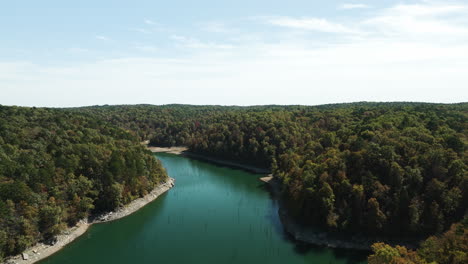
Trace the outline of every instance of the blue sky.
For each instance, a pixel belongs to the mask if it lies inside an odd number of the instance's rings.
[[[241,105],[274,104],[301,104],[308,105],[360,101],[398,101],[455,102],[468,101],[468,1],[377,1],[373,0],[349,1],[243,1],[117,1],[31,1],[16,0],[0,3],[0,104],[32,106],[74,106],[104,104],[167,104],[171,103]]]

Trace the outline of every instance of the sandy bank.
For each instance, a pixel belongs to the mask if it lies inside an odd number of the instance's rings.
[[[272,179],[273,181],[273,177],[272,174],[267,175],[269,176],[259,178],[259,180],[264,181],[262,182],[269,183]]]
[[[169,153],[179,155],[183,152],[187,151],[188,148],[184,147],[147,147],[149,150],[155,153]]]
[[[39,243],[29,248],[19,255],[7,259],[4,263],[31,264],[46,258],[52,255],[77,238],[85,233],[89,226],[95,223],[100,223],[107,222],[119,219],[129,215],[135,212],[154,200],[159,196],[174,186],[174,179],[169,178],[166,182],[155,187],[151,193],[141,198],[136,199],[130,203],[116,210],[116,211],[93,217],[87,220],[82,220],[75,226],[68,229],[57,236],[57,242],[53,245],[48,245],[43,243]],[[27,254],[27,259],[23,259],[23,254]]]

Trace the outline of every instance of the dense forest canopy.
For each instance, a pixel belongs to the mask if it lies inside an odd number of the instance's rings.
[[[332,232],[401,238],[421,238],[447,231],[451,225],[460,221],[467,214],[468,196],[467,151],[468,104],[382,103],[355,103],[317,106],[254,106],[250,107],[170,105],[100,106],[66,109],[39,109],[2,107],[0,125],[0,185],[2,189],[0,205],[1,225],[14,230],[15,242],[11,242],[9,231],[0,234],[0,247],[8,254],[17,252],[31,241],[53,233],[54,229],[41,223],[54,221],[41,219],[41,206],[59,215],[57,223],[73,222],[92,211],[109,210],[150,190],[164,175],[159,164],[143,150],[137,141],[150,140],[150,144],[160,146],[187,146],[191,152],[237,161],[271,169],[277,181],[281,183],[283,201],[290,214],[305,225],[318,226]],[[388,249],[382,244],[374,249]],[[458,224],[457,230],[467,225]],[[20,202],[29,206],[17,206]]]
[[[40,240],[50,240],[68,225],[73,225],[90,214],[112,210],[150,192],[155,186],[166,179],[167,175],[159,162],[139,142],[137,138],[124,130],[99,119],[78,113],[54,109],[47,109],[0,106],[0,257],[19,253]]]

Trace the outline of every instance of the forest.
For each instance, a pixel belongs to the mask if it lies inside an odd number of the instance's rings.
[[[187,146],[191,152],[233,160],[271,169],[275,177],[281,182],[283,199],[290,214],[305,225],[316,226],[335,232],[354,234],[365,234],[371,237],[384,237],[399,240],[421,240],[432,235],[440,235],[454,224],[460,222],[467,213],[468,193],[467,154],[466,150],[468,118],[468,104],[382,103],[353,103],[310,107],[304,106],[265,106],[241,107],[169,105],[165,106],[107,106],[83,108],[76,110],[99,116],[112,123],[129,130],[142,140],[149,139],[154,146]],[[466,225],[459,224],[458,229],[466,229]]]
[[[467,142],[468,104],[386,103],[361,103],[314,106],[263,106],[241,107],[237,106],[143,105],[100,106],[59,109],[42,109],[7,107],[0,107],[0,231],[0,248],[4,254],[15,254],[34,241],[51,237],[64,225],[71,224],[92,212],[109,210],[144,194],[166,175],[159,164],[138,143],[146,139],[154,146],[187,146],[191,152],[240,162],[271,170],[276,180],[280,182],[283,201],[289,214],[306,226],[318,226],[330,232],[405,240],[414,239],[421,241],[427,238],[418,251],[379,243],[374,245],[374,253],[369,259],[370,263],[458,263],[466,261],[466,219],[468,204]],[[439,259],[447,253],[430,253],[443,245],[457,262]]]
[[[150,192],[155,186],[166,179],[167,175],[160,163],[143,147],[135,136],[122,129],[101,120],[83,114],[54,109],[15,107],[0,106],[0,258],[17,254],[39,241],[53,242],[54,237],[66,228],[91,215],[112,210]]]
[[[373,252],[368,258],[368,264],[394,263],[409,264],[432,264],[436,263],[443,264],[462,264],[467,263],[468,257],[468,219],[464,218],[461,223],[452,225],[450,229],[442,235],[429,237],[427,240],[423,241],[417,250],[408,249],[402,246],[397,246],[393,247],[384,243],[376,243],[372,246]]]

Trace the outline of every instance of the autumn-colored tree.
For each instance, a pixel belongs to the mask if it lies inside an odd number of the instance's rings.
[[[372,245],[373,254],[368,257],[368,263],[371,264],[427,264],[426,260],[422,259],[415,251],[409,250],[405,247],[401,246],[392,247],[384,243],[376,243]]]

